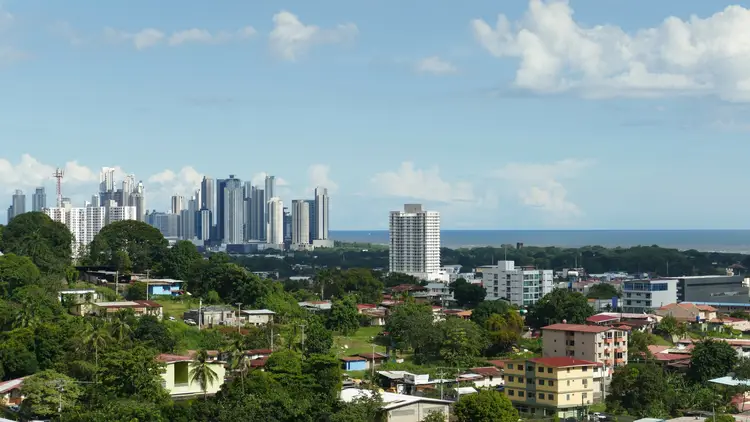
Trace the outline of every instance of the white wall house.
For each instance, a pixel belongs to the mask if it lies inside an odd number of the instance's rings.
[[[172,398],[184,398],[195,397],[204,395],[204,392],[199,383],[190,381],[190,364],[195,360],[190,356],[183,356],[166,354],[162,354],[157,357],[159,361],[165,364],[165,369],[162,375],[162,385],[169,393]],[[225,381],[225,362],[217,361],[209,363],[210,368],[215,372],[217,380],[208,386],[205,393],[208,395],[214,395],[220,390]]]

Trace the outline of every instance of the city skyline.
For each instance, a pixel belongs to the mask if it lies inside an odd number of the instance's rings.
[[[148,207],[165,210],[173,194],[188,195],[204,174],[216,178],[236,172],[244,181],[263,171],[277,175],[279,193],[286,205],[320,184],[336,197],[334,229],[386,229],[381,213],[415,201],[440,212],[445,229],[628,229],[747,228],[744,210],[750,200],[736,194],[728,180],[744,181],[743,166],[730,164],[727,151],[739,156],[749,154],[747,109],[750,93],[745,69],[750,60],[750,49],[742,43],[750,26],[750,10],[730,3],[687,0],[594,2],[590,0],[499,2],[487,0],[446,5],[423,19],[434,4],[416,0],[394,12],[394,3],[289,0],[279,3],[227,1],[218,6],[194,0],[154,2],[113,0],[104,4],[7,0],[0,7],[0,108],[4,117],[0,132],[5,141],[0,163],[0,206],[7,209],[14,189],[23,189],[27,196],[59,166],[66,170],[65,191],[76,201],[73,184],[97,183],[98,167],[107,163],[140,176],[156,200]],[[733,207],[719,207],[727,198],[733,198]],[[45,184],[51,202],[53,183]],[[688,203],[675,213],[674,203]]]

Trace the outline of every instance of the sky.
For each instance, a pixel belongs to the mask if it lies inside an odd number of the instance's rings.
[[[311,197],[315,185],[329,188],[332,230],[387,228],[388,212],[413,202],[441,212],[443,229],[679,229],[750,228],[746,215],[750,197],[743,195],[750,144],[750,3],[695,0],[472,1],[468,2],[401,1],[289,0],[276,2],[172,0],[110,0],[103,2],[72,0],[0,0],[0,209],[6,209],[15,188],[25,190],[29,207],[34,186],[47,186],[49,204],[54,202],[53,170],[64,168],[63,193],[79,204],[96,192],[101,167],[117,167],[119,179],[132,173],[146,185],[148,209],[167,210],[171,194],[191,195],[203,176],[260,181],[266,173],[277,176],[283,201]]]

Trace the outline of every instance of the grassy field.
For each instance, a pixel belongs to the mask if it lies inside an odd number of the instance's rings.
[[[659,335],[651,335],[649,339],[652,344],[662,346],[670,346],[674,345],[670,341],[663,337]]]
[[[163,306],[164,317],[167,318],[171,316],[181,320],[184,312],[190,309],[196,309],[199,304],[199,300],[189,297],[185,298],[179,298],[175,299],[169,298],[164,298],[152,299]]]
[[[334,350],[337,356],[344,356],[362,353],[371,353],[373,349],[373,338],[382,331],[382,327],[371,326],[373,327],[362,327],[354,334],[350,336],[334,336]],[[376,345],[375,350],[377,352],[385,352],[385,347]]]

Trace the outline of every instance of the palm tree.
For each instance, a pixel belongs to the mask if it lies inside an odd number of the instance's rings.
[[[95,382],[97,381],[98,371],[98,350],[105,347],[110,338],[109,334],[106,330],[101,320],[97,318],[92,320],[92,322],[87,324],[86,325],[82,334],[82,346],[87,348],[89,350],[93,349],[95,358],[95,366],[96,370],[95,375]]]
[[[122,312],[118,312],[116,316],[111,320],[110,325],[110,332],[114,338],[118,340],[118,342],[122,342],[133,332],[127,320],[127,314]]]
[[[208,387],[214,384],[214,382],[218,382],[218,374],[211,368],[211,364],[208,360],[208,352],[204,349],[199,351],[194,360],[190,365],[189,375],[191,383],[197,382],[204,394],[204,400],[207,399],[207,393]]]

